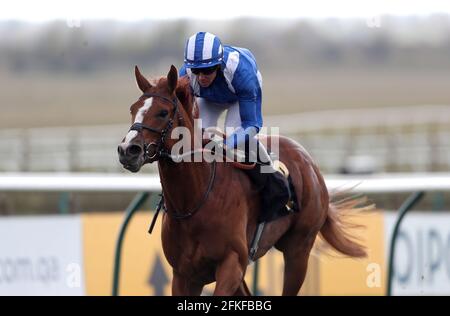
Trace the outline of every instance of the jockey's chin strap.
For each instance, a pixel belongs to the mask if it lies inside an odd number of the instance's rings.
[[[171,103],[174,107],[173,115],[169,120],[165,128],[159,130],[150,126],[146,125],[142,123],[135,123],[131,126],[129,130],[133,130],[140,133],[144,129],[155,133],[160,134],[160,138],[157,143],[153,143],[153,142],[149,144],[144,142],[144,161],[153,160],[157,160],[161,158],[167,158],[171,159],[171,156],[168,150],[165,146],[165,140],[167,135],[172,129],[175,117],[178,114],[180,114],[178,110],[178,101],[176,97],[172,99],[159,94],[153,93],[145,93],[141,96],[146,97],[156,97],[161,98]],[[149,153],[149,149],[152,145],[156,147],[155,153],[150,156]],[[181,115],[177,118],[182,121]]]

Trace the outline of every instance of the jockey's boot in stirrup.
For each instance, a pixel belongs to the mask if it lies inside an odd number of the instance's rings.
[[[286,206],[290,199],[290,195],[289,183],[283,174],[275,169],[271,158],[263,144],[258,141],[258,151],[256,167],[247,171],[251,179],[257,186],[260,190],[260,193],[262,205],[261,215],[258,222],[267,222],[278,217],[277,213],[283,215],[288,213]],[[254,153],[250,153],[250,155],[254,155]]]

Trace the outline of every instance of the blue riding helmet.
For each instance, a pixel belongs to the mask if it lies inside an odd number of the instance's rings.
[[[223,47],[219,38],[213,34],[208,32],[198,32],[190,37],[186,43],[184,55],[184,64],[186,68],[206,68],[221,64],[223,60]]]

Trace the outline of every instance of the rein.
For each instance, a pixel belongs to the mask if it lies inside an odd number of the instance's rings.
[[[175,209],[169,212],[171,216],[175,217],[174,218],[179,220],[188,218],[192,216],[206,203],[208,196],[212,189],[214,182],[216,174],[216,161],[213,161],[211,167],[210,175],[208,183],[207,190],[205,191],[201,200],[191,211],[185,212],[180,212],[176,210]]]
[[[162,209],[168,214],[174,218],[179,220],[186,219],[192,216],[206,203],[208,196],[212,189],[214,182],[216,174],[216,161],[213,161],[212,165],[210,175],[208,186],[206,191],[205,191],[201,200],[197,205],[197,206],[190,211],[185,213],[181,213],[174,209],[173,211],[168,211],[164,199],[164,194],[162,193],[160,194],[161,198],[158,204],[158,206],[154,216],[153,217],[149,230],[148,231],[150,235],[153,230],[155,224],[160,210]]]

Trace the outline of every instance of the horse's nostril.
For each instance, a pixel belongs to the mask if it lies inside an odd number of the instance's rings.
[[[130,146],[129,146],[127,150],[127,154],[131,156],[137,156],[141,154],[142,150],[142,148],[140,146],[136,145],[132,145]]]

